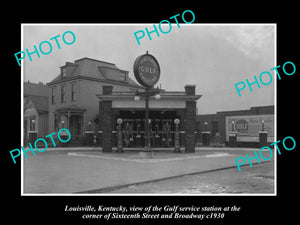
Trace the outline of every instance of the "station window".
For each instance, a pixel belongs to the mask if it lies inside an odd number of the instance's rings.
[[[64,103],[65,101],[65,86],[61,86],[61,103]]]
[[[54,105],[55,103],[55,88],[54,86],[51,90],[51,104]]]
[[[63,68],[62,71],[62,77],[65,77],[66,75],[66,68]]]
[[[72,85],[71,83],[71,99],[72,101],[76,101],[77,99],[77,86],[74,82]]]
[[[212,136],[216,136],[215,135],[218,131],[218,121],[213,121],[211,122],[212,128],[211,132]]]

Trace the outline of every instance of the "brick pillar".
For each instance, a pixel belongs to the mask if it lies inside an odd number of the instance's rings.
[[[194,153],[195,151],[195,141],[196,115],[196,102],[194,101],[186,101],[186,111],[185,116],[186,114],[185,123],[185,152],[188,153]]]
[[[195,95],[195,87],[197,86],[193,85],[185,85],[185,89],[186,95]]]
[[[267,142],[268,132],[266,131],[259,131],[259,148],[261,148],[268,145]]]
[[[196,121],[196,101],[192,100],[188,101],[186,101],[185,123],[185,152],[188,153],[194,153],[195,151],[195,141]],[[185,88],[186,95],[195,95],[195,85],[186,85]]]
[[[107,100],[109,101],[100,101],[99,104],[99,113],[100,129],[103,131],[102,136],[102,142],[103,152],[112,152],[112,123],[113,125],[112,117],[113,119],[112,110],[112,101]],[[106,95],[112,94],[112,86],[103,86],[103,94]]]

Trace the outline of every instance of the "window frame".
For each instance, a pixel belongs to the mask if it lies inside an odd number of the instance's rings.
[[[77,83],[75,82],[73,83],[71,83],[71,100],[72,102],[76,102],[77,100]]]
[[[60,90],[60,97],[61,103],[65,103],[66,101],[66,89],[65,91],[66,85],[61,85]]]

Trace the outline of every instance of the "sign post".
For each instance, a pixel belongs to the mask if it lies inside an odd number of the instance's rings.
[[[135,100],[139,100],[141,96],[142,97],[143,97],[145,101],[145,143],[144,152],[150,152],[150,148],[151,148],[150,144],[149,125],[149,100],[151,96],[155,96],[156,100],[160,98],[159,91],[158,89],[154,89],[154,86],[158,81],[160,77],[160,67],[155,57],[151,55],[150,55],[147,50],[146,54],[137,57],[134,63],[134,74],[137,81],[142,85],[146,87],[146,91],[142,92],[137,91],[136,94]]]

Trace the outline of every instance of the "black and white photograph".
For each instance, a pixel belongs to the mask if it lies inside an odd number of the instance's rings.
[[[188,7],[183,4],[156,4],[152,2],[140,2],[123,6],[114,1],[114,7],[106,7],[102,2],[97,4],[73,2],[65,6],[61,3],[35,6],[31,3],[26,3],[29,7],[17,6],[7,9],[8,13],[3,14],[3,54],[2,119],[4,162],[3,192],[5,196],[3,217],[15,222],[35,224],[48,223],[81,224],[233,224],[254,221],[259,224],[281,221],[292,224],[297,218],[297,173],[298,169],[297,135],[298,131],[297,100],[297,41],[294,5],[285,3],[264,6],[253,2],[239,5],[214,3],[209,6]]]
[[[276,53],[276,24],[170,24],[156,24],[76,24],[72,25],[40,24],[22,24],[23,45],[26,49],[24,59],[20,60],[23,65],[23,133],[24,149],[30,148],[29,143],[37,148],[35,155],[29,150],[25,158],[22,154],[23,195],[56,194],[79,195],[106,194],[213,195],[276,195],[276,165],[272,150],[259,148],[275,141],[274,131],[276,116],[274,69]],[[63,138],[61,129],[68,129]],[[262,71],[270,71],[261,75]]]

